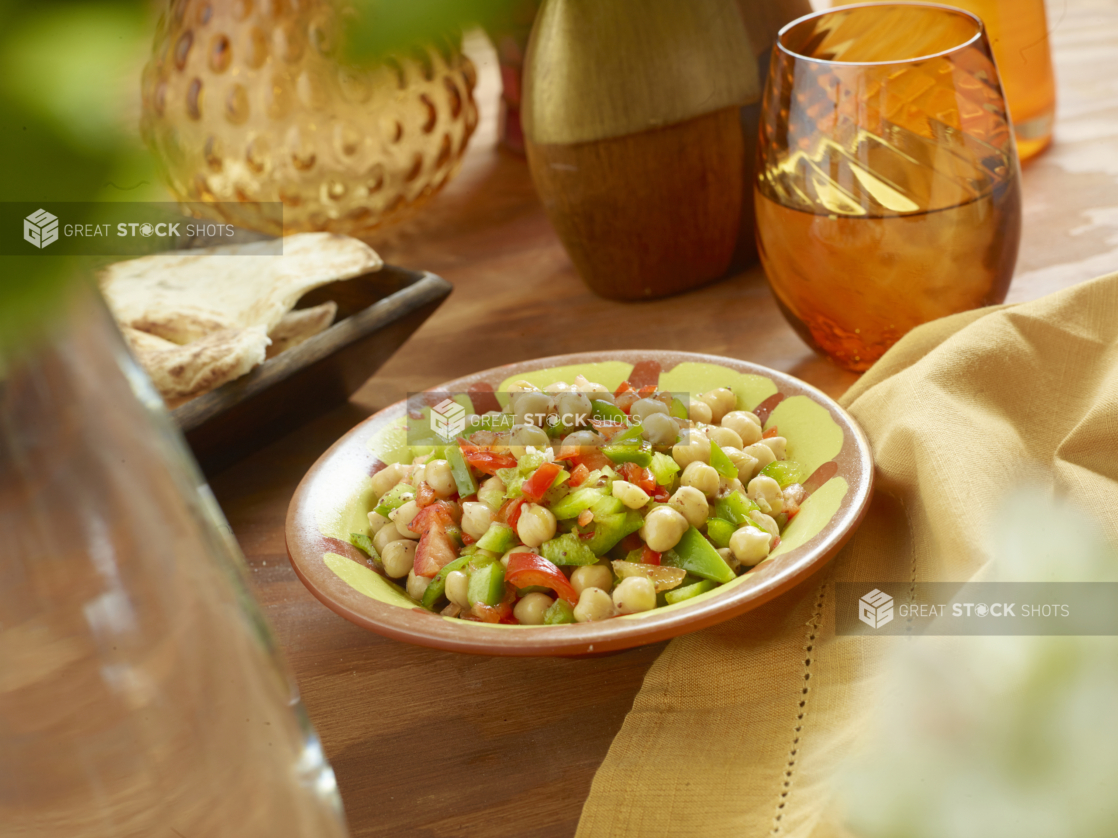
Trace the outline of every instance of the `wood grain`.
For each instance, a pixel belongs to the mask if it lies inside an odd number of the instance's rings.
[[[728,270],[735,248],[744,198],[745,149],[738,107],[729,107],[673,125],[623,136],[575,144],[539,144],[526,136],[526,149],[533,180],[551,223],[584,281],[599,295],[614,300],[642,300],[679,293],[713,281]]]
[[[336,438],[370,413],[412,391],[500,363],[587,349],[652,347],[710,352],[751,360],[792,373],[837,397],[856,379],[809,352],[780,317],[759,267],[679,297],[638,304],[613,303],[594,296],[579,279],[534,194],[524,160],[496,151],[497,67],[491,50],[474,42],[470,53],[479,63],[482,122],[459,177],[407,226],[390,231],[374,244],[388,261],[438,273],[456,284],[452,296],[349,402],[216,478],[212,483],[248,559],[255,587],[298,679],[308,708],[335,768],[355,838],[411,836],[572,836],[592,779],[660,646],[587,660],[499,660],[453,655],[381,640],[332,614],[303,588],[286,561],[282,533],[287,504],[301,475]],[[1118,267],[1118,21],[1118,7],[1110,0],[1070,0],[1049,6],[1060,106],[1054,146],[1023,169],[1024,233],[1010,302],[1035,298]]]

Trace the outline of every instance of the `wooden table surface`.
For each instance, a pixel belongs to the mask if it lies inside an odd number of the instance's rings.
[[[856,379],[811,353],[780,318],[759,267],[683,297],[630,305],[599,300],[584,288],[541,211],[523,160],[495,148],[497,75],[493,53],[483,40],[471,39],[471,51],[479,65],[482,122],[458,178],[412,222],[374,243],[388,261],[439,273],[456,286],[450,299],[346,405],[216,476],[212,484],[249,562],[255,587],[297,678],[309,713],[335,768],[353,836],[571,836],[594,775],[662,644],[595,659],[494,659],[438,652],[381,638],[343,620],[318,603],[296,578],[286,559],[282,523],[296,482],[332,441],[368,415],[411,392],[500,363],[589,349],[666,348],[719,354],[751,360],[797,375],[837,397]],[[1118,267],[1118,1],[1056,0],[1048,4],[1059,86],[1057,143],[1024,169],[1024,235],[1010,302],[1032,299]]]

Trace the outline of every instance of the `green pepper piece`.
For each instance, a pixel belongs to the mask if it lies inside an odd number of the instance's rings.
[[[544,625],[556,625],[567,624],[575,622],[573,614],[573,608],[566,602],[562,598],[557,598],[544,614]]]
[[[575,533],[565,533],[541,544],[538,553],[556,565],[577,566],[595,564],[599,559],[588,546]]]
[[[760,474],[770,477],[778,483],[782,489],[796,483],[802,483],[807,477],[806,469],[796,461],[789,460],[771,462],[761,470]]]
[[[669,415],[675,418],[684,419],[688,419],[689,415],[688,408],[679,398],[673,397],[669,410]]]
[[[415,498],[415,488],[407,483],[400,482],[381,497],[374,511],[387,518],[391,512]]]
[[[558,520],[562,520],[576,517],[583,511],[592,507],[599,501],[608,496],[604,489],[592,487],[579,487],[551,507],[552,512]]]
[[[616,463],[632,462],[642,467],[648,467],[652,461],[652,453],[649,445],[619,444],[612,442],[601,448],[603,454]]]
[[[600,519],[595,517],[593,537],[584,543],[597,556],[602,556],[617,544],[625,536],[640,529],[643,525],[644,519],[637,511],[625,510],[627,511],[606,516]]]
[[[673,550],[662,555],[661,560],[662,564],[681,568],[698,576],[721,583],[726,583],[736,578],[733,571],[708,540],[692,525]]]
[[[505,594],[504,567],[499,561],[495,561],[470,574],[467,592],[467,600],[471,606],[478,603],[488,606],[494,606],[500,603]]]
[[[448,446],[446,453],[446,458],[449,464],[460,498],[464,498],[475,494],[478,490],[478,485],[471,472],[458,446]]]
[[[749,513],[760,509],[758,505],[736,489],[727,496],[716,501],[715,508],[715,516],[729,521],[736,526],[752,522]]]
[[[717,443],[712,440],[711,443],[710,464],[718,474],[728,479],[734,478],[738,476],[738,472],[736,467]]]
[[[711,542],[718,548],[724,548],[729,546],[729,541],[736,529],[735,525],[729,521],[718,517],[712,517],[707,519],[707,535]]]
[[[652,459],[649,468],[657,484],[663,486],[671,485],[675,477],[676,473],[681,469],[672,457],[662,453],[657,452],[652,455]]]
[[[452,561],[439,570],[429,583],[421,599],[421,604],[424,608],[434,611],[436,603],[442,598],[445,593],[446,578],[450,572],[463,569],[470,560],[471,556],[466,555]]]
[[[611,445],[626,445],[635,446],[640,444],[643,439],[643,426],[639,423],[635,423],[626,430],[613,437],[610,442]]]
[[[626,422],[626,415],[612,403],[602,400],[591,400],[593,418],[602,421]]]
[[[708,579],[704,579],[696,583],[690,585],[665,592],[665,600],[667,604],[673,604],[684,601],[711,590],[719,586],[717,583]]]
[[[605,495],[591,507],[595,519],[597,519],[624,512],[626,507],[620,499],[611,495]]]
[[[361,533],[351,533],[350,539],[350,543],[375,560],[379,561],[380,557],[373,544],[372,540],[368,535]]]
[[[498,522],[493,522],[486,531],[476,543],[477,548],[495,553],[502,554],[516,544],[516,534],[511,526]]]

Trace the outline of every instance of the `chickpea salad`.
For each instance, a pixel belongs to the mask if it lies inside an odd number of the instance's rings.
[[[788,442],[751,412],[740,409],[733,391],[721,387],[686,401],[652,386],[637,388],[625,381],[614,392],[579,375],[571,385],[559,381],[541,390],[524,380],[511,385],[506,409],[473,417],[470,427],[448,445],[413,447],[410,463],[389,464],[371,478],[376,507],[368,512],[369,533],[352,534],[351,540],[384,575],[400,583],[419,606],[445,616],[490,623],[548,625],[597,621],[681,602],[721,586],[752,569],[769,555],[806,497],[804,468],[788,457]]]

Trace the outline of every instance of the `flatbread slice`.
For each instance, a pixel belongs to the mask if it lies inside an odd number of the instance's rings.
[[[288,312],[269,334],[271,344],[267,350],[267,358],[271,358],[302,343],[325,330],[331,326],[337,313],[337,304],[331,300],[318,306],[305,309],[298,309]]]
[[[269,339],[262,326],[254,326],[243,329],[230,329],[214,332],[183,346],[126,326],[123,332],[137,358],[171,409],[243,375],[264,361]]]
[[[381,269],[383,262],[376,252],[357,239],[328,233],[305,233],[284,238],[282,256],[264,255],[275,243],[266,241],[161,254],[114,264],[105,269],[98,278],[105,298],[119,324],[183,345],[222,330],[262,327],[266,335],[273,330],[306,292],[326,284]]]

